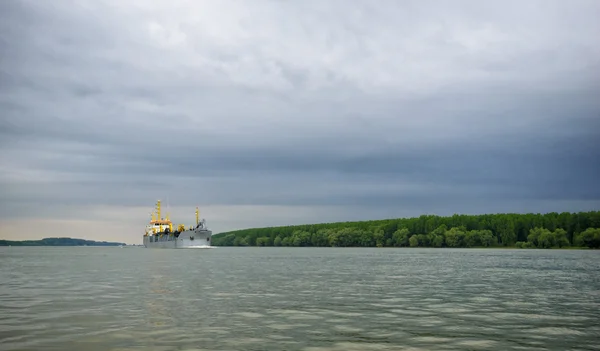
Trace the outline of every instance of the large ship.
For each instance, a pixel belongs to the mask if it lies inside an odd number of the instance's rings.
[[[176,230],[173,230],[173,225],[167,212],[166,218],[161,217],[161,202],[158,200],[155,207],[156,213],[151,213],[151,220],[147,226],[143,238],[143,243],[146,248],[211,248],[212,231],[207,228],[205,219],[200,220],[198,208],[196,206],[196,225],[186,229],[183,224],[179,224]]]

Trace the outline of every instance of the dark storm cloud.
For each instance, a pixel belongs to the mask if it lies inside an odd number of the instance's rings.
[[[105,204],[144,206],[167,193],[183,205],[195,203],[200,193],[206,203],[225,204],[380,206],[454,211],[459,203],[474,203],[480,211],[499,202],[518,211],[522,201],[591,201],[593,206],[600,204],[600,137],[600,58],[596,2],[510,2],[503,6],[464,1],[463,6],[424,2],[386,3],[379,8],[359,3],[353,11],[344,3],[281,4],[265,2],[248,9],[243,3],[170,5],[166,3],[72,2],[3,1],[0,5],[0,73],[1,203],[15,215],[33,207],[59,202],[66,206]],[[280,19],[291,13],[304,13],[294,19]]]

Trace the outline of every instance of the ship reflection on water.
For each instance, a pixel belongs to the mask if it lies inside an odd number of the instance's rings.
[[[173,288],[169,286],[168,281],[164,275],[156,274],[151,277],[148,288],[149,288],[148,298],[145,299],[144,304],[148,313],[147,322],[152,326],[160,327],[172,325],[174,324],[174,317],[170,308],[169,310],[169,296],[172,296]]]

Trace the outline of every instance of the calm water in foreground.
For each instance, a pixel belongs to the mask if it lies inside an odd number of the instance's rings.
[[[133,248],[26,248],[0,247],[0,350],[11,350],[399,350],[600,350],[600,252],[587,251],[403,249],[253,248],[218,248],[211,250],[169,250]]]

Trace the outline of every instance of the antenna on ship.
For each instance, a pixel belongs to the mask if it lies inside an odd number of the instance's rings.
[[[200,224],[199,223],[199,210],[197,206],[196,208],[195,214],[196,216],[196,225]]]

